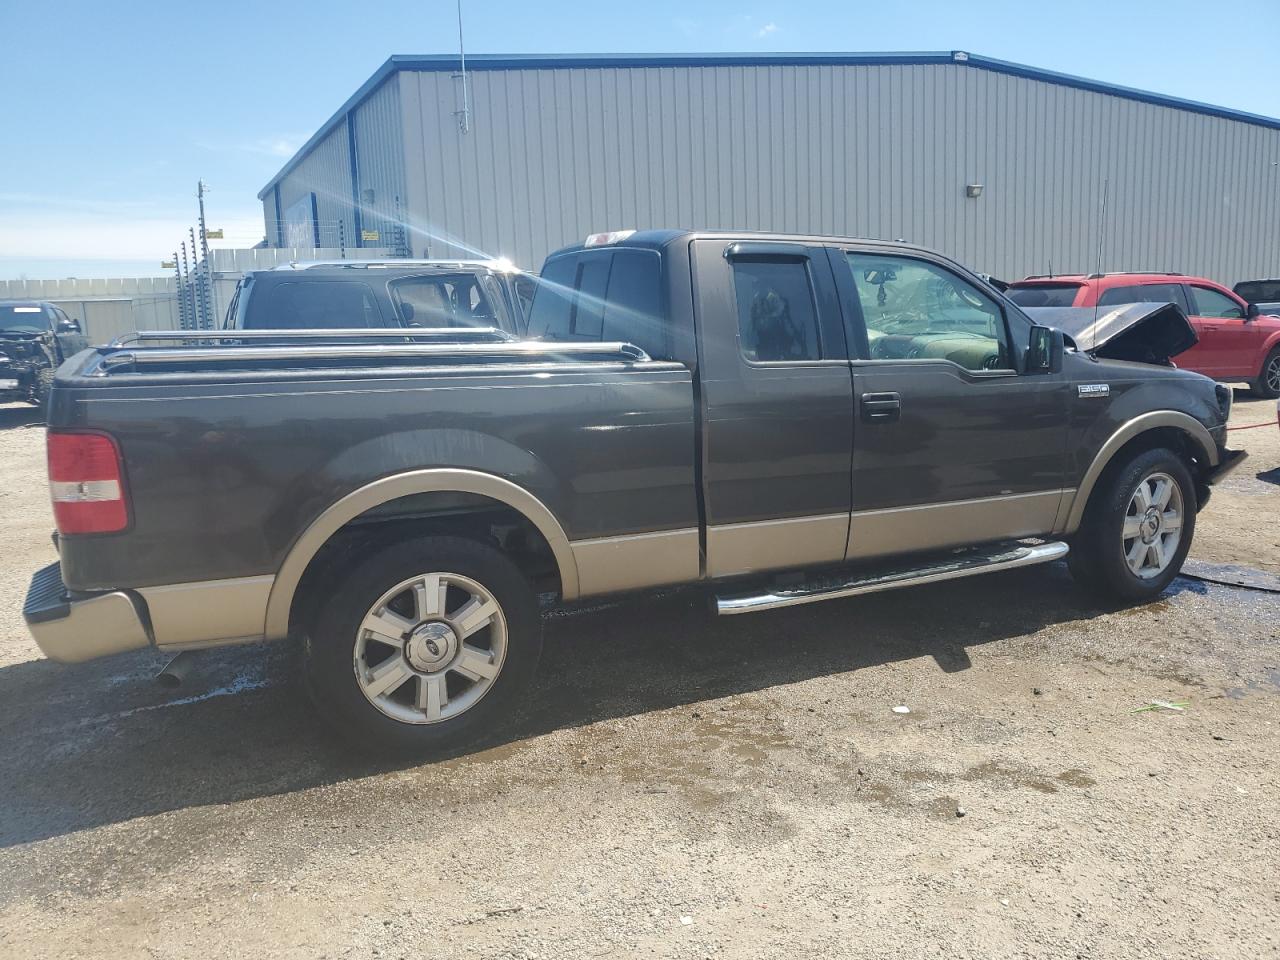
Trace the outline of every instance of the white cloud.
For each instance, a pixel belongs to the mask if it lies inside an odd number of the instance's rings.
[[[757,32],[757,36],[763,38],[775,32],[779,29],[776,23],[770,22],[761,27]]]
[[[45,258],[99,260],[133,259],[157,261],[168,257],[181,242],[189,237],[188,230],[194,218],[161,210],[127,211],[46,209],[37,215],[6,209],[0,217],[0,258]],[[210,246],[229,247],[248,247],[262,240],[264,227],[261,213],[241,209],[227,216],[215,215],[211,220],[211,227],[222,227],[226,239]]]

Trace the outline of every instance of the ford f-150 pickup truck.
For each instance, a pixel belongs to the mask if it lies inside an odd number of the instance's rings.
[[[173,652],[252,640],[300,638],[319,711],[363,745],[413,753],[450,749],[493,728],[532,675],[541,649],[539,604],[706,581],[719,614],[733,615],[1048,562],[1066,555],[1077,579],[1130,603],[1158,596],[1180,569],[1211,484],[1242,457],[1224,447],[1231,391],[1167,362],[1196,339],[1179,309],[1102,315],[1080,350],[1064,332],[1036,324],[1000,293],[946,257],[906,244],[813,237],[654,231],[599,234],[546,260],[523,340],[497,329],[408,331],[398,342],[359,342],[358,328],[255,341],[247,330],[222,345],[211,332],[149,335],[81,353],[59,371],[50,402],[48,456],[60,562],[34,575],[24,615],[47,656],[70,662],[146,647]]]

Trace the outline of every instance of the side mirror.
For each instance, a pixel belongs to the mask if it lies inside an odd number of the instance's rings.
[[[1261,311],[1257,303],[1248,303],[1246,306],[1245,320],[1251,320],[1261,315]]]
[[[1065,338],[1062,331],[1044,326],[1036,325],[1031,328],[1028,348],[1026,354],[1026,373],[1056,373],[1061,371],[1065,346]]]
[[[56,333],[81,333],[81,328],[78,320],[72,319],[66,320],[59,320],[56,325]]]

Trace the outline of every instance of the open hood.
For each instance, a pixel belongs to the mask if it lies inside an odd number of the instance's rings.
[[[1187,350],[1198,342],[1196,333],[1182,309],[1173,303],[1144,302],[1096,308],[1054,307],[1022,309],[1036,323],[1062,330],[1080,350],[1101,358],[1167,365],[1171,358]]]

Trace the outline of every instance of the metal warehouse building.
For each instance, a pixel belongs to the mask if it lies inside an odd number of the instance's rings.
[[[535,270],[547,252],[596,231],[634,227],[744,228],[907,239],[947,252],[974,268],[1012,279],[1029,273],[1080,272],[1103,270],[1170,270],[1206,275],[1225,282],[1280,273],[1280,121],[957,52],[916,54],[468,56],[464,80],[455,56],[392,56],[261,191],[268,243],[278,246],[391,246],[414,256],[502,255]]]

